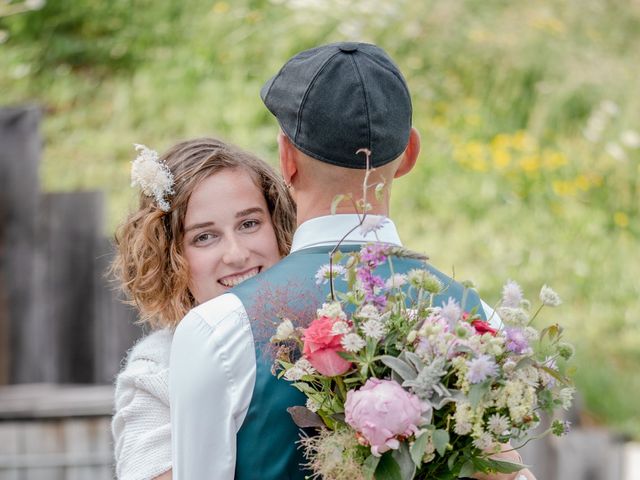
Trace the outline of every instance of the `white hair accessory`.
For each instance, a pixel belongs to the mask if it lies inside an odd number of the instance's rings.
[[[138,151],[138,155],[132,163],[131,174],[131,186],[139,185],[144,195],[155,198],[157,204],[160,209],[166,212],[170,210],[170,205],[165,197],[174,193],[174,178],[167,165],[160,161],[158,153],[141,144],[134,144],[135,149]]]

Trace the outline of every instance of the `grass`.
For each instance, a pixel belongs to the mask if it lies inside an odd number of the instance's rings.
[[[489,303],[498,299],[502,283],[509,277],[521,282],[530,298],[545,282],[562,294],[565,305],[544,315],[545,321],[560,321],[578,350],[576,382],[592,418],[640,439],[640,424],[634,399],[640,395],[640,267],[640,150],[629,141],[640,128],[640,86],[635,65],[640,64],[640,6],[620,0],[547,0],[536,2],[449,0],[374,2],[255,0],[210,3],[202,0],[138,3],[58,0],[35,12],[0,18],[0,90],[4,104],[41,103],[46,113],[42,128],[45,145],[41,171],[43,187],[48,190],[100,189],[107,197],[107,232],[111,232],[133,202],[128,177],[133,143],[144,143],[160,151],[182,138],[205,134],[221,136],[274,161],[276,124],[258,99],[261,84],[297,51],[321,43],[356,38],[381,44],[396,59],[405,73],[414,97],[414,122],[422,134],[423,151],[417,170],[395,186],[393,212],[408,247],[427,252],[436,266],[463,279],[473,279]]]

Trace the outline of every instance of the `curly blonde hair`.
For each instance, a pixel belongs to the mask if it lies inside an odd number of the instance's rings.
[[[249,173],[257,186],[263,193],[269,210],[281,257],[288,253],[295,228],[295,207],[288,191],[279,175],[263,160],[234,146],[213,138],[199,138],[178,143],[160,157],[160,161],[165,163],[174,177],[173,194],[168,197],[170,209],[166,212],[159,208],[154,199],[141,193],[138,210],[130,214],[117,230],[115,236],[116,255],[110,271],[128,297],[126,303],[136,306],[140,313],[140,323],[147,324],[152,328],[175,327],[188,311],[197,304],[189,289],[189,268],[183,252],[184,221],[190,196],[196,187],[206,178],[224,169],[243,169]]]

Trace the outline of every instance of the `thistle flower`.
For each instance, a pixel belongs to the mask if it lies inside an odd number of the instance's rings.
[[[498,314],[505,324],[523,327],[527,325],[529,321],[529,316],[526,311],[521,308],[505,307],[503,306],[498,309]]]
[[[437,312],[442,318],[446,320],[449,326],[450,331],[453,331],[455,324],[459,321],[461,317],[462,311],[458,303],[450,296],[446,304],[443,302],[441,307],[437,307]]]
[[[506,348],[510,351],[518,355],[520,355],[527,352],[529,348],[529,343],[526,337],[524,332],[521,328],[513,327],[509,327],[505,329],[506,335]]]
[[[575,351],[574,347],[570,344],[565,342],[559,342],[558,345],[558,353],[563,360],[568,360],[572,358],[575,352]]]
[[[554,307],[559,306],[562,302],[558,294],[552,289],[545,284],[541,289],[539,297],[541,301],[544,305]]]
[[[381,229],[389,220],[387,217],[378,215],[367,214],[364,218],[362,223],[360,226],[360,232],[363,237],[372,232],[375,232]]]
[[[497,375],[497,366],[493,359],[487,355],[481,355],[467,362],[468,369],[467,376],[468,381],[473,384],[481,383],[488,378]]]
[[[174,183],[174,177],[167,165],[160,161],[158,153],[141,144],[134,144],[135,149],[138,151],[138,155],[132,163],[131,172],[131,186],[139,186],[145,196],[154,197],[158,207],[162,210],[166,212],[170,210],[170,205],[165,197],[174,193],[173,185]]]
[[[504,286],[502,292],[502,304],[504,307],[519,308],[523,299],[523,293],[521,287],[515,281],[509,280]]]

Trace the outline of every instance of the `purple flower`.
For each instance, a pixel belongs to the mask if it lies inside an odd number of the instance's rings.
[[[388,246],[381,244],[368,244],[363,246],[360,252],[360,256],[363,263],[365,263],[371,270],[386,261],[386,255]]]
[[[468,369],[467,376],[468,381],[473,384],[480,383],[490,377],[497,375],[497,366],[493,359],[487,355],[480,355],[480,356],[467,362]]]
[[[460,320],[462,314],[462,310],[456,300],[449,296],[447,303],[443,302],[441,307],[437,307],[436,311],[442,318],[446,320],[449,327],[449,331],[454,331],[456,323]]]
[[[385,288],[385,281],[380,277],[373,274],[371,270],[365,267],[363,267],[358,269],[357,276],[361,283],[365,293],[365,301],[377,307],[382,308],[386,307],[386,298],[384,294]]]
[[[515,327],[506,328],[506,348],[510,351],[514,353],[519,355],[524,353],[529,349],[529,344],[527,339],[524,333],[523,329]]]

